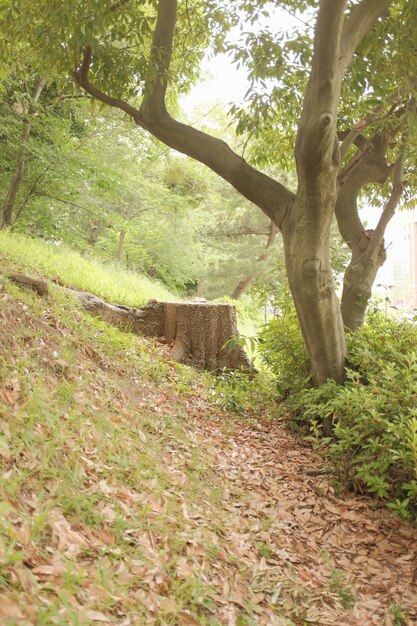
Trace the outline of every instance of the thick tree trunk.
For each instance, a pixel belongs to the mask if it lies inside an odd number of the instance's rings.
[[[339,302],[337,298],[331,270],[329,254],[329,234],[323,210],[321,220],[318,216],[309,223],[302,218],[294,223],[293,230],[283,231],[284,247],[289,284],[293,297],[303,337],[308,351],[313,379],[316,385],[321,385],[329,379],[339,382],[343,382],[346,351],[344,331]]]
[[[239,299],[242,294],[246,291],[257,275],[258,268],[251,272],[242,280],[238,284],[234,290],[232,294],[232,299]],[[267,260],[268,256],[268,251],[271,247],[275,241],[278,230],[278,228],[275,223],[271,219],[269,233],[267,242],[265,246],[265,251],[257,258],[256,263],[258,264],[263,262]]]
[[[25,145],[29,138],[36,104],[46,83],[46,79],[40,78],[37,83],[31,99],[26,121],[25,121],[21,137],[23,148],[18,160],[15,171],[7,191],[0,228],[9,227],[12,225],[14,208],[18,191],[24,172],[26,160],[26,152]]]

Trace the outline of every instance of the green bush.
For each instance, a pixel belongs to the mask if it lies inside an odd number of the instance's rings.
[[[310,420],[313,431],[319,435],[323,419],[331,417],[334,425],[334,439],[324,441],[323,449],[341,478],[356,489],[374,494],[385,502],[395,513],[407,518],[417,514],[417,331],[415,323],[407,321],[397,321],[379,313],[372,313],[364,327],[348,337],[349,359],[345,384],[341,386],[330,381],[319,388],[301,391],[290,399],[291,408]]]
[[[262,328],[257,339],[259,352],[263,363],[273,376],[278,393],[284,398],[288,397],[291,393],[295,393],[310,385],[311,378],[307,353],[300,329],[292,298],[288,289],[283,289],[275,295],[272,305],[276,315],[266,324]]]

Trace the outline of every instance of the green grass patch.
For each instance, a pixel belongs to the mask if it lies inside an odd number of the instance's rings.
[[[136,272],[131,271],[86,257],[64,246],[33,239],[20,234],[0,231],[0,258],[17,267],[24,272],[37,272],[66,285],[77,289],[91,292],[106,300],[123,304],[129,306],[140,306],[146,303],[149,299],[164,300],[176,300],[180,297],[168,289],[162,284]]]

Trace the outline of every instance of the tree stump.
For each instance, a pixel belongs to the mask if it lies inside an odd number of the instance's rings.
[[[176,302],[160,302],[152,299],[145,307],[137,308],[107,303],[91,293],[72,290],[68,290],[76,296],[84,310],[121,329],[150,337],[163,338],[170,347],[173,360],[191,365],[199,369],[206,369],[212,371],[224,368],[235,369],[253,369],[243,347],[237,346],[232,349],[224,346],[226,342],[237,334],[236,310],[233,305],[200,301]]]
[[[248,357],[241,347],[237,346],[232,349],[224,347],[227,341],[237,334],[236,310],[234,306],[222,303],[200,302],[188,301],[190,302],[162,302],[164,324],[163,333],[166,340],[171,347],[173,360],[179,362],[188,363],[199,369],[216,370],[224,368],[234,369],[247,368],[251,367]]]
[[[91,293],[72,289],[67,289],[67,291],[76,297],[82,308],[91,314],[100,318],[109,324],[117,327],[122,330],[139,334],[149,337],[159,337],[163,335],[163,303],[151,300],[145,307],[141,308],[129,307],[122,305],[108,303]]]

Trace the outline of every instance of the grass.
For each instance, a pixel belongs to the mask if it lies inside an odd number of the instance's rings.
[[[237,375],[232,408],[242,414],[236,420],[220,408],[227,395],[221,379],[213,397],[212,378],[168,361],[167,347],[118,330],[80,311],[68,293],[52,284],[49,296],[42,298],[4,279],[0,287],[0,623],[6,626],[91,626],[102,623],[112,626],[221,626],[232,622],[238,625],[285,626],[307,624],[309,606],[317,612],[335,611],[343,624],[343,613],[358,599],[346,575],[328,557],[318,592],[297,575],[312,561],[303,544],[294,551],[291,535],[297,536],[297,525],[286,530],[285,498],[279,491],[281,482],[269,468],[270,450],[262,457],[255,435],[263,434],[265,423],[245,441],[248,417],[244,407],[251,403],[257,416],[263,413],[255,381],[249,380],[243,391]],[[23,238],[12,236],[2,240],[17,246],[2,256],[3,271],[41,271],[34,253],[28,262],[23,253]],[[402,609],[396,597],[389,609],[397,626],[407,623]],[[272,497],[263,487],[271,478],[279,492]],[[39,257],[45,245],[33,243]],[[262,479],[255,476],[263,461]],[[298,482],[288,492],[296,494]],[[251,461],[253,443],[256,453]]]
[[[213,589],[199,573],[201,568],[190,560],[187,566],[194,574],[185,578],[176,575],[179,564],[186,560],[186,548],[193,540],[193,527],[182,512],[184,498],[189,508],[203,505],[204,490],[200,486],[210,474],[208,458],[203,453],[194,454],[195,445],[181,416],[185,411],[182,401],[173,400],[179,387],[184,398],[191,395],[195,383],[189,369],[156,359],[147,342],[118,331],[76,311],[70,297],[57,290],[46,302],[6,282],[1,296],[0,316],[3,331],[0,341],[0,454],[2,465],[0,480],[0,606],[4,599],[8,626],[24,623],[59,624],[122,623],[123,617],[132,616],[131,624],[177,624],[181,611],[189,623],[216,624],[210,617]]]
[[[115,626],[178,626],[187,625],[216,626],[228,623],[228,612],[235,608],[224,588],[239,594],[239,624],[272,623],[270,617],[282,607],[260,607],[259,594],[264,582],[254,574],[253,560],[232,550],[229,539],[239,527],[233,504],[238,496],[236,488],[212,469],[217,452],[196,435],[202,421],[218,419],[205,376],[167,360],[166,348],[122,332],[78,310],[71,297],[56,286],[47,298],[41,298],[5,280],[0,291],[0,514],[0,623],[10,626],[34,625],[85,626],[103,623]],[[251,549],[255,559],[271,555],[267,545],[254,535]],[[259,611],[265,611],[265,619],[259,622]]]
[[[130,306],[143,306],[149,299],[166,300],[178,300],[178,295],[170,291],[160,283],[138,273],[84,257],[80,254],[63,246],[32,239],[20,234],[0,231],[0,262],[3,257],[3,263],[7,261],[24,272],[36,272],[66,285],[77,289],[91,292],[106,300]]]

